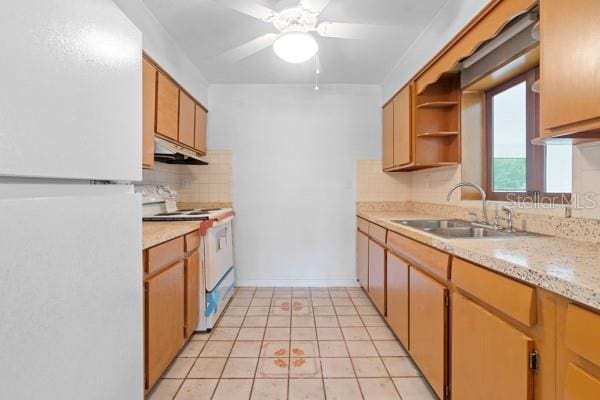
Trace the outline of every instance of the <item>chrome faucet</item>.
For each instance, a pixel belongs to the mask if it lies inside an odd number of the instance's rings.
[[[472,187],[476,189],[480,192],[481,196],[482,203],[483,219],[483,224],[489,225],[487,213],[487,197],[485,192],[481,186],[474,183],[466,182],[460,182],[452,187],[449,191],[447,195],[447,202],[451,201],[451,196],[455,190],[461,187]]]

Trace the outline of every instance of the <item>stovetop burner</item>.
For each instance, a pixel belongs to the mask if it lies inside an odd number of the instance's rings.
[[[154,215],[157,216],[171,216],[180,215],[184,213],[182,212],[170,212],[165,213],[161,213]]]

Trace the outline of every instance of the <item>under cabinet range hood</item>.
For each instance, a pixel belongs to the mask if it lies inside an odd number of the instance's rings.
[[[208,165],[208,162],[202,159],[200,155],[193,151],[158,137],[155,140],[155,144],[154,157],[155,161],[171,164],[198,165]]]

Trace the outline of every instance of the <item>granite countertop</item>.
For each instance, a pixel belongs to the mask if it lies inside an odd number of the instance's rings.
[[[200,221],[178,221],[174,222],[166,221],[161,221],[159,222],[143,222],[142,225],[143,249],[149,248],[196,230],[200,229]]]
[[[531,284],[600,310],[600,244],[571,240],[549,236],[506,238],[467,239],[446,239],[409,227],[393,223],[390,220],[408,219],[441,219],[445,217],[428,214],[422,214],[409,211],[358,211],[357,215],[395,232],[503,274]]]

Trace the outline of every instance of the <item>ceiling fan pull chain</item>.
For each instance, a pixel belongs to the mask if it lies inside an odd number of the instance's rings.
[[[321,72],[321,69],[319,55],[317,52],[316,57],[316,64],[315,81],[315,85],[314,90],[317,91],[319,90],[319,76]]]

